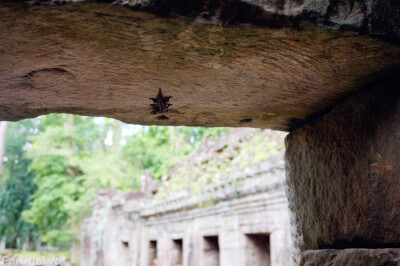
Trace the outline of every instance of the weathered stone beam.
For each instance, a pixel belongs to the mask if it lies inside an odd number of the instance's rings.
[[[354,249],[334,250],[330,249],[318,250],[312,250],[306,251],[302,253],[299,259],[299,266],[311,266],[315,265],[322,266],[332,266],[355,265],[399,265],[400,261],[400,249],[388,249]]]
[[[54,112],[113,117],[128,123],[203,126],[246,126],[290,130],[316,114],[326,110],[354,92],[371,82],[397,71],[400,64],[400,47],[351,32],[337,32],[311,26],[299,29],[246,27],[225,27],[198,24],[187,20],[172,18],[162,18],[146,13],[136,12],[126,8],[92,3],[69,4],[60,6],[32,6],[15,3],[0,2],[0,120],[17,120]],[[168,113],[152,114],[151,105],[158,92],[158,88],[162,88],[164,96],[172,96]]]

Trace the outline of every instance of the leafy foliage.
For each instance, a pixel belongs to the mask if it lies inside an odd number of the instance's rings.
[[[145,127],[139,135],[135,135],[129,138],[126,145],[123,150],[124,157],[129,159],[133,166],[139,169],[150,170],[154,178],[160,181],[163,176],[175,165],[181,161],[193,150],[196,143],[212,135],[219,136],[222,132],[226,132],[228,128],[209,128],[187,127],[179,127],[151,126],[149,127]]]
[[[6,177],[0,185],[0,236],[5,235],[16,246],[17,239],[24,239],[28,236],[42,243],[65,248],[70,244],[73,237],[71,227],[79,223],[90,211],[90,204],[100,189],[139,190],[141,174],[148,169],[156,180],[161,180],[168,170],[186,157],[188,153],[194,149],[196,143],[210,135],[218,135],[227,130],[226,128],[217,128],[213,129],[189,127],[162,127],[154,126],[138,127],[122,139],[122,132],[128,132],[133,128],[112,119],[73,116],[64,114],[54,114],[38,118],[12,123],[7,139],[6,156],[8,160],[5,165]]]
[[[32,238],[36,237],[35,228],[20,218],[22,212],[30,207],[30,196],[35,192],[36,188],[32,181],[34,177],[33,173],[28,171],[30,160],[24,157],[24,153],[27,147],[27,139],[32,135],[37,133],[35,121],[30,120],[26,120],[17,123],[11,124],[8,130],[6,142],[6,160],[4,166],[4,173],[1,177],[0,190],[0,236],[6,236],[8,241],[8,245],[12,247],[16,247],[24,242],[28,238]]]
[[[26,154],[32,161],[31,168],[36,174],[34,181],[38,188],[32,198],[33,200],[31,208],[23,213],[24,219],[38,228],[44,242],[63,247],[68,245],[71,239],[69,229],[71,223],[81,219],[89,210],[89,203],[95,196],[100,188],[107,188],[126,189],[133,186],[126,167],[118,162],[118,155],[105,152],[98,153],[95,149],[100,138],[100,132],[93,118],[87,117],[70,117],[63,125],[47,126],[43,132],[34,138],[31,147]]]
[[[283,141],[286,133],[268,130],[252,129],[240,129],[238,130],[232,130],[229,134],[225,134],[222,138],[208,138],[207,141],[202,142],[196,151],[187,157],[185,161],[175,166],[168,174],[164,183],[159,187],[156,197],[161,198],[180,190],[184,190],[188,191],[192,194],[196,194],[202,191],[207,185],[220,182],[224,178],[231,178],[235,176],[246,176],[246,170],[252,171],[259,168],[259,164],[264,165],[269,162],[270,163],[276,160],[284,150]]]

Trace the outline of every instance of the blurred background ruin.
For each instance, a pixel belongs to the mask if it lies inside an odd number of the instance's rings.
[[[286,265],[290,256],[290,240],[288,216],[284,188],[283,140],[285,132],[247,128],[218,128],[127,125],[115,119],[77,116],[65,114],[52,114],[16,122],[1,122],[0,149],[3,163],[0,184],[0,222],[1,256],[19,258],[41,256],[46,258],[63,256],[67,259],[62,265],[110,265],[115,261],[119,265],[163,265],[159,260],[168,261],[172,265],[182,265],[184,261],[202,260],[205,265],[217,265],[220,260],[231,260],[236,258],[228,254],[235,242],[243,252],[242,259],[250,259],[257,265]],[[248,243],[240,248],[241,242]]]

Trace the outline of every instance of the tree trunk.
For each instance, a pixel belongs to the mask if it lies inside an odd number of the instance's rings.
[[[81,234],[81,223],[76,223],[72,224],[72,231],[73,239],[72,246],[70,250],[70,261],[73,265],[77,264],[76,265],[80,263],[81,259],[81,244],[80,240]]]
[[[1,240],[0,245],[0,250],[5,250],[6,248],[6,243],[7,237],[4,235]]]
[[[121,135],[122,127],[122,123],[119,121],[117,120],[116,119],[112,125],[112,131],[113,135],[112,140],[112,152],[114,153],[118,153],[120,150]]]
[[[74,126],[74,116],[70,114],[66,114],[66,116],[67,120],[65,121],[63,125],[64,127],[64,129],[70,128]]]
[[[2,173],[3,159],[5,151],[5,147],[6,135],[8,127],[9,122],[7,121],[2,121],[4,122],[0,122],[0,176]]]
[[[108,118],[105,118],[105,120],[103,128],[101,134],[101,136],[96,148],[99,152],[104,152],[106,151],[105,144],[106,138],[107,138],[110,127],[108,120]]]
[[[34,249],[34,246],[32,240],[28,235],[25,239],[25,240],[22,246],[22,251],[29,251]]]

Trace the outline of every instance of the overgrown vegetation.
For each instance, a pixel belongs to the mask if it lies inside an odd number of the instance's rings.
[[[176,165],[173,169],[167,176],[168,180],[159,187],[156,197],[162,198],[168,195],[184,189],[188,191],[192,194],[199,194],[207,185],[218,183],[224,178],[238,176],[246,176],[246,170],[253,170],[257,169],[259,164],[265,164],[266,160],[272,161],[283,152],[284,148],[283,140],[285,133],[281,132],[256,129],[251,129],[244,133],[235,134],[233,130],[231,134],[224,135],[221,139],[209,139],[200,145],[200,151],[193,154],[186,159],[184,163]]]
[[[170,168],[183,159],[193,150],[197,142],[211,135],[218,135],[229,130],[225,128],[173,127],[155,126],[128,126],[116,120],[105,118],[82,117],[63,114],[54,114],[34,119],[11,123],[7,134],[3,173],[0,177],[0,239],[5,238],[9,248],[21,248],[24,244],[30,246],[49,245],[63,249],[68,248],[72,238],[71,228],[82,220],[89,212],[89,204],[101,189],[117,189],[123,191],[139,189],[142,171],[149,171],[155,180],[160,181]]]

